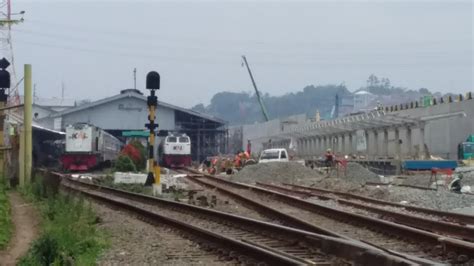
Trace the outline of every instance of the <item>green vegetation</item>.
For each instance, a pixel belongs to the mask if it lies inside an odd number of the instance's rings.
[[[3,181],[0,181],[0,250],[5,248],[9,241],[11,234],[12,231],[11,214],[10,204],[6,193],[6,186]]]
[[[20,260],[20,265],[95,265],[97,257],[106,246],[105,236],[103,232],[97,229],[96,224],[98,220],[90,204],[87,204],[82,198],[78,198],[68,195],[48,193],[41,181],[36,181],[30,186],[26,188],[23,192],[27,198],[34,200],[40,211],[42,219],[42,232],[39,238],[34,242],[27,255]]]
[[[421,88],[416,90],[412,90],[398,86],[393,86],[390,80],[384,77],[380,78],[372,74],[368,78],[365,86],[358,88],[347,88],[344,84],[313,85],[306,86],[301,90],[289,93],[279,96],[271,96],[267,93],[262,93],[262,97],[271,119],[288,117],[292,115],[305,114],[309,117],[314,117],[318,109],[322,119],[329,119],[333,108],[335,104],[335,97],[337,93],[340,98],[341,105],[348,108],[353,102],[354,92],[362,90],[368,91],[375,96],[373,104],[379,102],[387,105],[404,103],[419,100],[421,96],[428,95],[433,95],[437,97],[441,97],[441,93],[432,93],[428,88]],[[215,93],[209,105],[198,104],[192,108],[193,110],[213,115],[230,122],[230,124],[246,124],[264,121],[263,116],[256,95],[252,92],[224,92]]]
[[[126,172],[136,172],[137,170],[135,165],[131,158],[129,156],[121,154],[117,159],[115,163],[115,171]]]

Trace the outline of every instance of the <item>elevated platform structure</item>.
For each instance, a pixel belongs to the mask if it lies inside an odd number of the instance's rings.
[[[284,147],[295,151],[297,156],[307,159],[314,159],[320,157],[328,149],[332,149],[337,155],[368,160],[387,159],[426,159],[432,156],[440,157],[446,159],[456,159],[456,146],[474,131],[474,102],[471,98],[452,102],[446,101],[442,103],[438,101],[435,105],[423,107],[413,103],[362,114],[344,117],[328,121],[287,123],[275,120],[256,125],[242,126],[243,144],[248,140],[252,141],[253,147],[264,148]]]

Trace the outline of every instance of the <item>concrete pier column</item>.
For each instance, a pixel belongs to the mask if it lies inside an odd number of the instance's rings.
[[[301,139],[296,139],[296,153],[299,157],[300,156],[302,155],[302,151],[303,147],[302,146],[303,144],[301,143]]]
[[[374,131],[370,130],[366,130],[365,133],[366,136],[367,150],[366,152],[369,159],[374,157],[375,153],[376,153],[375,148],[375,144]]]
[[[386,157],[390,156],[389,155],[389,142],[388,129],[385,129],[383,132],[382,143],[383,151],[383,155]]]
[[[306,156],[307,150],[307,141],[304,137],[302,140],[302,155],[305,156]]]
[[[414,157],[413,156],[412,150],[413,152],[412,143],[412,129],[410,127],[406,127],[406,135],[405,139],[406,143],[406,155],[410,158]]]
[[[341,154],[343,153],[343,135],[339,135],[338,137],[337,135],[338,146],[337,144],[338,149],[338,153]]]
[[[341,137],[341,152],[344,156],[346,153],[346,134],[342,134]]]
[[[401,158],[401,146],[400,131],[397,127],[395,130],[395,158],[400,160]]]
[[[424,125],[420,125],[420,127],[418,128],[413,128],[412,133],[412,144],[413,148],[412,152],[414,156],[417,159],[428,159],[430,158],[425,158],[425,132]]]
[[[420,130],[420,137],[419,135],[420,141],[420,155],[422,159],[429,159],[431,158],[426,158],[425,153],[425,125],[421,125]],[[449,157],[448,159],[450,159]]]
[[[315,156],[317,153],[317,139],[318,138],[314,137],[312,139],[312,149],[311,156]]]
[[[387,153],[390,158],[395,158],[397,157],[396,146],[397,146],[396,143],[396,136],[395,132],[396,130],[395,128],[391,128],[387,130],[388,140],[387,139],[388,145]]]
[[[348,137],[349,139],[348,145],[349,149],[348,150],[348,154],[354,154],[355,146],[354,139],[355,141],[354,132],[351,132]]]
[[[333,135],[332,135],[330,139],[331,141],[331,146],[330,146],[333,153],[335,153],[337,150],[337,144],[338,146],[337,140],[337,136]]]
[[[346,155],[350,154],[351,152],[351,134],[353,133],[347,133],[349,134],[345,134],[345,146],[344,151]]]
[[[312,137],[311,137],[307,139],[307,156],[310,156],[312,153]]]
[[[381,156],[381,153],[379,147],[379,134],[378,130],[374,130],[373,133],[374,139],[373,144],[374,142],[374,159],[376,159]]]
[[[310,140],[311,139],[307,138],[305,140],[305,156],[308,156],[310,153]]]
[[[323,147],[322,149],[323,145],[323,140],[321,136],[320,135],[317,139],[317,154],[318,156],[322,153]]]

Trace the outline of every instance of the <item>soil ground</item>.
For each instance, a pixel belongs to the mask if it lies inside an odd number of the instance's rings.
[[[12,222],[14,226],[14,230],[9,245],[5,250],[0,252],[0,265],[15,265],[17,260],[27,253],[31,243],[36,237],[38,233],[38,228],[39,222],[38,215],[33,205],[28,203],[22,198],[18,192],[9,192],[9,198],[12,210]]]

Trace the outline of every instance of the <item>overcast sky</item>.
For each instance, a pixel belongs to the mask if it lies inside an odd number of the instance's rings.
[[[161,1],[27,1],[13,0],[13,11],[26,10],[25,22],[15,26],[12,33],[16,66],[19,76],[23,75],[23,64],[31,62],[38,97],[61,96],[61,84],[65,83],[65,98],[97,99],[116,94],[122,89],[133,87],[133,67],[137,68],[138,88],[143,90],[146,73],[151,70],[157,70],[162,76],[162,88],[158,95],[161,100],[188,108],[200,102],[207,104],[215,93],[221,91],[253,91],[247,71],[241,65],[241,55],[246,55],[261,91],[276,95],[297,91],[308,85],[345,83],[351,91],[364,85],[369,75],[373,73],[380,77],[388,77],[393,84],[413,89],[426,87],[435,91],[460,93],[473,90],[473,1],[412,2],[408,1],[332,1],[328,2],[260,1],[235,2],[223,1],[207,2]]]

